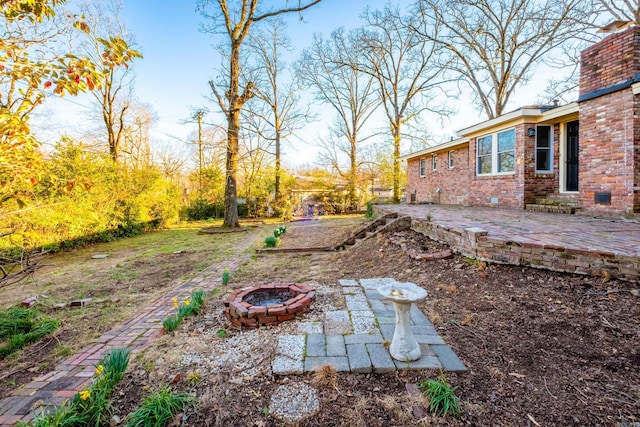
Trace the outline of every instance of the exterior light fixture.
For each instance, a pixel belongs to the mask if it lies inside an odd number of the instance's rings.
[[[534,128],[528,128],[527,131],[528,136],[531,137],[535,137],[536,133],[536,129]]]

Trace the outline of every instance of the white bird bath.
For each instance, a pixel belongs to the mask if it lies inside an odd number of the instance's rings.
[[[411,318],[410,313],[411,306],[413,303],[424,299],[428,294],[426,290],[412,283],[404,283],[395,282],[385,284],[377,288],[378,292],[387,300],[391,301],[394,305],[396,316],[396,324],[394,333],[390,348],[390,353],[393,358],[400,361],[413,361],[419,359],[421,355],[420,347],[413,334],[410,323]]]

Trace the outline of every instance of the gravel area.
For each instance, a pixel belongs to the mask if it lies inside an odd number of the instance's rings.
[[[284,422],[291,424],[295,424],[314,414],[319,410],[320,404],[317,391],[313,388],[303,383],[294,382],[289,384],[280,386],[277,388],[271,398],[269,409],[270,414]]]

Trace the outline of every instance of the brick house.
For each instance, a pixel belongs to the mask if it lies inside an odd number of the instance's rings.
[[[407,162],[407,203],[435,203],[549,210],[578,207],[587,212],[605,214],[631,214],[640,212],[640,27],[634,26],[611,35],[581,52],[580,96],[577,102],[561,106],[528,106],[458,131],[459,138],[403,157]]]

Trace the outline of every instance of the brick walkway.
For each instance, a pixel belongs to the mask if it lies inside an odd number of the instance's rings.
[[[88,385],[95,371],[95,366],[106,351],[112,348],[125,347],[130,348],[132,356],[146,348],[162,331],[162,322],[168,314],[174,312],[172,298],[176,297],[182,301],[196,289],[211,291],[221,282],[221,277],[225,267],[232,271],[236,270],[245,259],[239,256],[236,261],[227,261],[213,265],[204,270],[195,278],[172,290],[149,305],[140,309],[136,317],[118,325],[109,332],[94,340],[77,354],[65,359],[50,372],[15,390],[12,395],[0,401],[0,427],[7,427],[15,424],[19,421],[29,422],[35,413],[50,405],[60,405]],[[254,237],[249,236],[236,248],[239,254],[252,243]]]
[[[606,270],[614,277],[632,281],[640,279],[640,224],[620,218],[616,220],[595,218],[584,215],[569,215],[531,212],[527,211],[481,207],[466,207],[450,205],[412,205],[402,204],[376,206],[384,213],[395,212],[413,217],[412,228],[436,239],[447,243],[464,255],[499,263],[504,263],[599,276]]]
[[[467,369],[450,347],[444,342],[428,319],[414,304],[411,308],[411,327],[422,354],[421,358],[412,362],[403,362],[392,359],[387,348],[393,337],[395,326],[395,313],[392,303],[383,300],[382,295],[375,290],[383,284],[396,281],[390,278],[373,279],[347,280],[340,281],[348,310],[326,311],[324,322],[313,322],[303,334],[280,336],[276,352],[277,354],[272,364],[272,369],[275,375],[290,375],[313,371],[325,365],[331,365],[338,371],[360,373],[385,373],[397,370],[414,369],[442,369],[448,371],[466,371]]]

